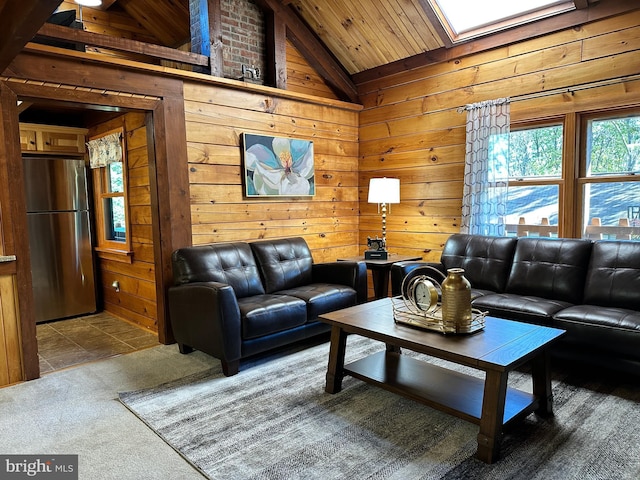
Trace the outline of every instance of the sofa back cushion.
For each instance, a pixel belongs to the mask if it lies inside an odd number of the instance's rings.
[[[310,284],[312,280],[312,267],[313,261],[311,253],[304,239],[299,237],[281,239],[257,241],[250,244],[258,265],[266,293],[270,293],[295,287]]]
[[[517,244],[506,291],[510,293],[564,301],[575,304],[582,302],[586,274],[593,243],[589,240],[574,239],[528,238],[519,238]]]
[[[640,243],[628,241],[595,241],[586,278],[584,300],[585,304],[640,310]]]
[[[181,248],[173,252],[172,257],[174,283],[178,285],[194,282],[219,282],[231,285],[237,297],[241,298],[265,293],[257,266],[249,244],[242,242],[220,243]]]
[[[441,262],[446,269],[453,268],[463,268],[465,271],[464,275],[471,284],[472,288],[500,292],[504,291],[509,273],[517,239],[513,238],[462,234],[454,234],[446,241],[441,258]]]

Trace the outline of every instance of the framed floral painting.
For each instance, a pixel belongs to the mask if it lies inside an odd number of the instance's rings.
[[[314,150],[312,141],[292,138],[268,136],[244,133],[242,134],[244,169],[244,173],[247,197],[277,196],[315,196]]]

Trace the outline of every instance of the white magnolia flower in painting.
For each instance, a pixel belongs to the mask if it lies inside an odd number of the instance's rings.
[[[247,148],[245,162],[247,171],[253,171],[253,193],[261,195],[312,195],[314,188],[310,180],[314,177],[313,142],[283,138],[274,138],[272,142],[272,150],[261,144],[255,144]]]

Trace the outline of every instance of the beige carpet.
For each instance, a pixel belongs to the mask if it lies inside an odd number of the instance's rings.
[[[203,479],[202,475],[169,446],[134,416],[118,400],[118,391],[149,388],[161,383],[182,378],[207,369],[217,361],[200,352],[185,356],[180,354],[176,345],[156,347],[47,374],[39,379],[0,389],[0,449],[2,454],[31,455],[63,454],[78,455],[80,480],[116,480]]]

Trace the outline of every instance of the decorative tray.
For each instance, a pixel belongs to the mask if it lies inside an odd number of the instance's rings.
[[[434,331],[445,334],[469,334],[477,332],[481,330],[485,327],[485,317],[487,313],[473,308],[470,322],[454,323],[443,321],[440,301],[436,307],[428,312],[421,311],[417,309],[401,296],[391,298],[393,308],[394,322],[420,328]]]

